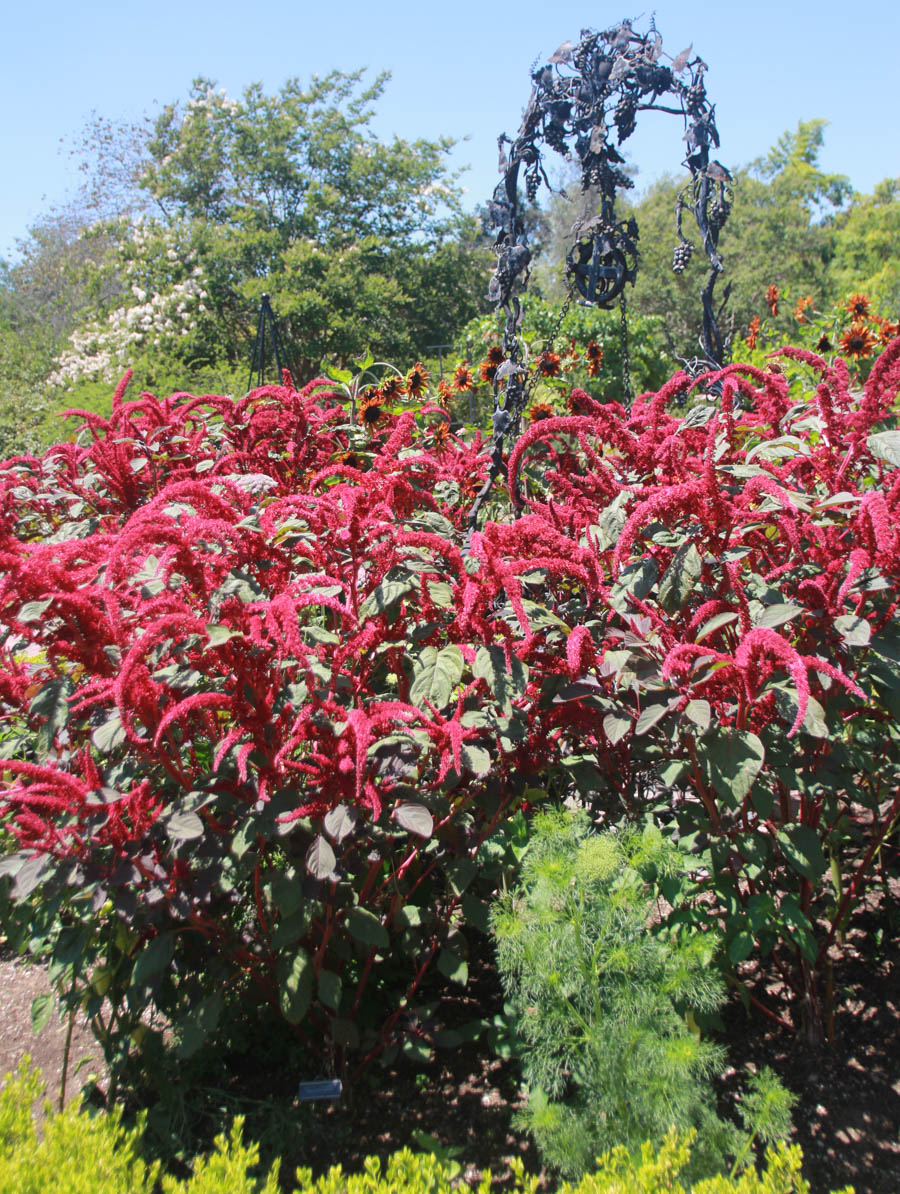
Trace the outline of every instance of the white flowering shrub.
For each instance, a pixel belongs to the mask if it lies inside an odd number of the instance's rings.
[[[68,346],[56,359],[47,384],[71,390],[85,380],[115,383],[127,368],[136,366],[136,360],[144,351],[185,362],[197,354],[200,325],[208,311],[206,282],[195,250],[181,248],[178,228],[167,228],[145,219],[134,224],[100,268],[105,272],[117,274],[123,284],[117,304],[74,331],[68,338]]]

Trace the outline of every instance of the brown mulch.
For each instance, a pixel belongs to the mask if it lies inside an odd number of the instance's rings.
[[[802,1044],[756,1012],[749,1015],[735,998],[724,1015],[729,1064],[718,1091],[723,1110],[735,1098],[745,1066],[771,1066],[800,1100],[794,1114],[794,1139],[804,1148],[804,1171],[814,1194],[825,1194],[851,1183],[857,1194],[899,1194],[900,1178],[900,951],[881,907],[871,906],[865,932],[851,933],[835,969],[835,1041],[816,1049]],[[512,1156],[522,1156],[529,1171],[540,1171],[538,1153],[511,1125],[520,1098],[516,1062],[496,1059],[482,1042],[435,1051],[435,1060],[424,1068],[400,1059],[387,1069],[373,1068],[349,1099],[305,1110],[308,1126],[304,1156],[290,1159],[321,1171],[340,1161],[346,1170],[358,1169],[367,1154],[384,1155],[413,1141],[416,1130],[428,1133],[455,1151],[470,1182],[490,1167],[504,1185]],[[66,1027],[54,1017],[39,1038],[31,1034],[29,1010],[32,999],[47,988],[46,970],[0,955],[0,1074],[14,1068],[26,1051],[43,1070],[52,1098],[58,1094]],[[470,985],[444,1002],[440,1013],[445,1023],[459,1024],[502,1008],[502,996],[489,958],[472,959]],[[73,1036],[68,1092],[75,1094],[90,1072],[102,1074],[99,1052],[85,1025],[77,1024]],[[74,1066],[85,1056],[90,1063],[75,1077]],[[884,934],[876,950],[877,928]],[[771,993],[777,1010],[778,991]]]

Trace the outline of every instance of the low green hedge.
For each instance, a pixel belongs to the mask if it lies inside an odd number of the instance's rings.
[[[229,1133],[218,1136],[213,1154],[195,1160],[193,1175],[185,1181],[160,1173],[159,1163],[146,1163],[141,1156],[141,1128],[124,1128],[120,1112],[92,1115],[72,1105],[62,1113],[54,1113],[47,1103],[40,1134],[31,1109],[44,1090],[39,1075],[24,1062],[16,1074],[8,1076],[0,1097],[0,1190],[35,1194],[280,1194],[276,1165],[263,1177],[250,1176],[259,1165],[259,1148],[242,1142],[243,1121],[236,1118]],[[471,1187],[454,1181],[454,1172],[431,1154],[417,1154],[406,1148],[391,1155],[386,1163],[370,1156],[359,1174],[346,1174],[338,1165],[316,1180],[309,1169],[298,1169],[293,1194],[465,1194]],[[689,1161],[693,1132],[678,1136],[674,1129],[658,1151],[646,1144],[638,1161],[622,1147],[600,1157],[597,1170],[576,1184],[564,1183],[557,1194],[689,1194],[679,1177]],[[781,1146],[768,1150],[763,1171],[749,1170],[734,1179],[722,1176],[702,1181],[690,1187],[690,1194],[808,1194],[810,1187],[801,1174],[802,1151],[796,1146]],[[512,1164],[515,1179],[512,1194],[536,1194],[540,1180],[525,1173],[521,1159]],[[488,1172],[477,1187],[478,1194],[488,1194],[492,1184]],[[838,1194],[853,1194],[849,1186]]]

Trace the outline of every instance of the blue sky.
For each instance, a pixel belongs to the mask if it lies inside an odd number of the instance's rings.
[[[213,77],[233,95],[255,80],[274,92],[286,78],[362,67],[393,72],[374,125],[380,136],[459,138],[454,165],[472,167],[463,178],[469,206],[487,198],[496,182],[496,135],[515,132],[529,93],[529,67],[585,27],[602,28],[639,13],[568,0],[534,3],[457,1],[440,7],[423,0],[376,3],[268,0],[261,4],[223,0],[158,0],[153,5],[65,0],[46,0],[38,6],[18,4],[2,20],[5,50],[0,90],[5,117],[0,132],[0,255],[9,255],[30,224],[77,186],[78,176],[66,151],[94,111],[108,117],[137,118],[185,95],[195,75]],[[900,3],[888,0],[854,6],[825,0],[813,6],[759,0],[744,4],[659,0],[654,11],[666,51],[675,55],[689,44],[708,63],[707,90],[716,105],[723,163],[737,167],[762,154],[800,119],[824,118],[830,121],[822,163],[826,169],[847,174],[858,191],[868,191],[882,178],[900,176],[897,104]],[[680,128],[676,118],[646,113],[628,147],[640,188],[680,163]],[[650,9],[634,25],[646,29]]]

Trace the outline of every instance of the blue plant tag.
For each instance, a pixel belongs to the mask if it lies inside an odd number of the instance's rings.
[[[314,1101],[338,1099],[342,1092],[342,1084],[340,1079],[301,1082],[298,1091],[298,1096],[301,1101]]]

